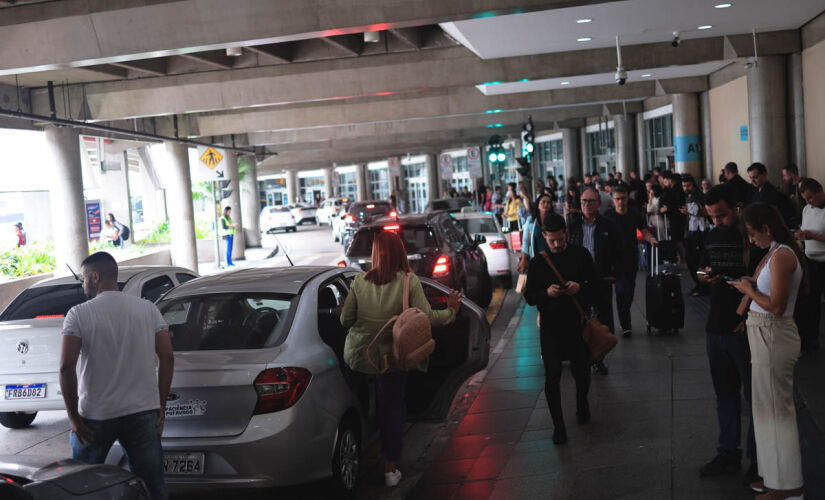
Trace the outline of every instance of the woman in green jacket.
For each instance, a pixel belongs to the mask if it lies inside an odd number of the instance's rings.
[[[341,324],[349,329],[344,348],[344,359],[348,367],[350,385],[358,392],[357,387],[364,384],[368,375],[376,375],[377,402],[383,454],[385,461],[385,482],[388,487],[396,486],[402,477],[397,465],[401,452],[403,429],[406,417],[405,392],[407,373],[392,366],[384,373],[379,373],[367,357],[367,347],[388,320],[402,311],[402,293],[406,273],[411,273],[404,244],[398,235],[389,231],[381,231],[375,235],[371,256],[372,268],[369,272],[357,276],[353,281],[341,315]],[[434,326],[453,322],[460,306],[461,294],[454,290],[449,293],[446,310],[431,310],[419,279],[413,273],[410,280],[409,300],[410,307],[415,307],[426,313]],[[376,363],[383,363],[385,354],[389,356],[392,349],[392,330],[388,326],[371,349],[370,357]],[[418,368],[426,371],[426,362]]]

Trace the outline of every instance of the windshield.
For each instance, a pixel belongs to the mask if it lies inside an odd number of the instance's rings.
[[[403,226],[398,232],[406,247],[407,254],[415,254],[427,248],[437,247],[437,241],[431,229],[425,226]],[[365,230],[357,232],[348,252],[348,256],[371,256],[375,230]]]
[[[467,206],[471,206],[470,200],[463,198],[448,198],[450,199],[434,200],[432,203],[432,210],[449,210],[456,209]]]
[[[289,212],[289,209],[283,206],[272,206],[274,207],[269,207],[269,213],[274,213]]]
[[[498,233],[498,230],[493,219],[491,218],[470,218],[466,219],[459,219],[468,234],[487,233]]]
[[[387,203],[373,203],[368,204],[359,204],[353,205],[350,209],[350,214],[359,219],[364,219],[370,217],[388,215],[391,211],[391,205]]]
[[[80,282],[66,284],[34,287],[25,290],[13,300],[0,316],[0,321],[9,321],[35,319],[50,317],[64,317],[71,308],[88,300],[82,289]],[[118,286],[121,291],[125,283],[119,282]]]
[[[230,293],[172,299],[160,302],[158,306],[169,328],[172,343],[174,351],[226,350],[235,349],[252,349],[281,344],[287,335],[298,300],[297,296],[285,294]]]

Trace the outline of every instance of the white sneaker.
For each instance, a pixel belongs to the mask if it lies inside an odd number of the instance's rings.
[[[394,487],[398,485],[401,480],[402,476],[401,471],[397,469],[393,472],[388,472],[384,474],[385,478],[385,483],[387,487]]]

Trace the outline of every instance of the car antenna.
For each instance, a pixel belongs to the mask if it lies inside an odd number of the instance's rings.
[[[66,264],[72,274],[76,280],[81,282],[83,281],[74,271],[68,263]]]
[[[289,253],[285,250],[287,249],[281,245],[279,240],[276,235],[272,234],[278,244],[279,248],[283,248],[284,252],[284,254],[286,257],[291,266],[295,266],[288,254]],[[270,255],[273,255],[278,252],[274,252]]]

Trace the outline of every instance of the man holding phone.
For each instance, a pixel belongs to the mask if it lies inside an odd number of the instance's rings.
[[[794,315],[798,327],[801,340],[801,350],[804,355],[820,349],[819,334],[819,327],[821,316],[821,301],[825,279],[825,193],[820,183],[814,179],[804,179],[800,184],[799,190],[806,204],[802,212],[801,229],[795,233],[796,239],[804,242],[805,253],[810,277],[809,281],[810,287],[808,295],[799,297]]]
[[[765,252],[754,245],[749,248],[749,266],[745,267],[745,236],[742,232],[738,212],[738,196],[734,188],[726,184],[713,186],[706,196],[706,209],[715,226],[706,236],[705,248],[697,275],[700,281],[709,285],[711,290],[710,309],[706,326],[706,346],[717,403],[717,414],[719,429],[717,456],[700,468],[700,476],[705,477],[740,472],[742,452],[740,448],[741,424],[741,397],[750,403],[751,390],[750,349],[744,326],[745,317],[737,314],[736,310],[743,296],[727,283],[753,273]],[[751,418],[748,431],[746,453],[750,461],[750,467],[743,481],[747,485],[758,480],[754,432]]]

